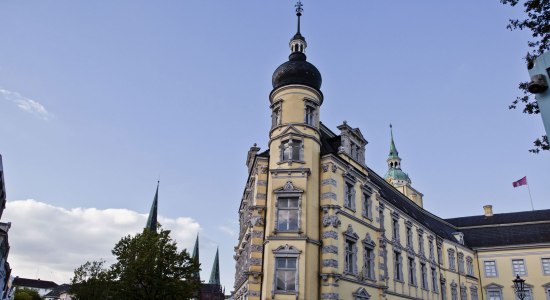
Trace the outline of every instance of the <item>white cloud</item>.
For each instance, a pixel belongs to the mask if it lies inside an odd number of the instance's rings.
[[[3,98],[16,104],[20,109],[24,111],[38,116],[45,120],[47,120],[53,117],[53,114],[47,111],[43,105],[36,101],[29,98],[25,97],[18,93],[14,92],[1,88],[0,89],[0,94]]]
[[[146,223],[147,215],[125,209],[113,209],[79,208],[67,209],[32,200],[9,201],[2,219],[3,222],[12,222],[12,226],[9,232],[10,252],[8,260],[13,270],[12,275],[29,278],[40,278],[44,280],[51,280],[57,283],[68,283],[73,274],[73,270],[87,261],[106,259],[108,263],[112,263],[114,259],[110,251],[123,236],[140,232]],[[165,218],[159,215],[159,221],[163,227],[172,231],[172,238],[177,241],[179,247],[190,249],[200,228],[199,224],[191,218],[182,217],[175,219]]]

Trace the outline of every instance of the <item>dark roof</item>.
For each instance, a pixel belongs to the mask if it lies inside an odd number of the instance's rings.
[[[493,247],[519,245],[545,243],[550,243],[550,210],[538,210],[536,211],[530,211],[496,214],[489,217],[482,215],[447,219],[446,221],[457,226],[459,231],[464,233],[465,242],[470,246],[475,248],[484,247]]]
[[[495,214],[491,217],[487,217],[483,215],[463,217],[454,218],[446,219],[446,221],[458,227],[481,226],[486,225],[507,224],[520,223],[542,221],[550,221],[550,209],[542,210],[507,213]]]
[[[37,279],[39,280],[25,278],[15,277],[13,281],[13,286],[28,287],[42,289],[52,289],[58,286],[55,282],[43,280]]]
[[[396,189],[375,172],[371,169],[367,167],[370,180],[381,189],[380,192],[382,197],[395,207],[399,208],[402,212],[419,223],[423,225],[437,235],[448,240],[455,240],[452,234],[457,231],[452,225],[447,223],[443,220],[420,207]],[[324,124],[321,124],[321,149],[322,155],[331,154],[337,155],[339,147],[341,143],[340,136],[338,136],[327,128]]]
[[[269,157],[269,149],[266,150],[256,155],[259,157]]]
[[[515,225],[506,225],[483,227],[464,229],[459,229],[464,235],[465,242],[468,246],[473,248],[488,247],[494,247],[545,243],[550,243],[550,223],[533,223],[535,224]]]
[[[282,64],[273,72],[272,80],[273,90],[286,85],[297,84],[305,85],[313,88],[319,91],[322,83],[322,78],[318,69],[312,64],[306,61],[306,55],[300,52],[293,52],[289,57],[289,61]]]

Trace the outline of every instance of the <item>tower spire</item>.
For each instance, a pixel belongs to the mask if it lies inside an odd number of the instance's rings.
[[[157,227],[158,201],[158,193],[160,180],[159,182],[158,180],[157,185],[156,192],[154,198],[145,228],[151,230],[149,231],[155,232],[157,231]]]
[[[301,1],[299,0],[295,6],[296,7],[297,25],[297,32],[290,41],[291,55],[290,60],[294,54],[294,59],[305,60],[305,55],[301,55],[301,54],[296,57],[295,53],[304,53],[307,46],[305,39],[301,34],[300,29],[301,31],[301,18],[303,10]]]
[[[213,265],[209,281],[209,284],[213,284],[220,285],[220,277],[219,258],[219,248],[217,248],[217,249]]]
[[[196,262],[198,264],[200,264],[199,255],[199,234],[197,233],[196,241],[193,249],[192,256],[192,260]],[[200,273],[198,270],[194,275],[194,277],[200,281]]]
[[[398,158],[398,152],[395,145],[394,141],[393,134],[392,124],[390,122],[390,129],[391,139],[390,148],[389,157],[392,158]]]

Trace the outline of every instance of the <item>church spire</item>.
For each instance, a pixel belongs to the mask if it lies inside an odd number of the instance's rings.
[[[220,285],[220,277],[219,258],[219,248],[217,248],[217,249],[213,265],[209,281],[209,284],[213,284]]]
[[[160,182],[158,180],[157,185],[156,192],[154,198],[145,228],[151,230],[149,231],[155,232],[157,231],[157,227],[158,201],[158,196],[159,184]]]
[[[199,255],[199,236],[197,233],[196,241],[193,249],[192,256],[192,260],[196,262],[198,264],[200,264]],[[200,282],[200,273],[198,270],[194,275],[194,277],[198,279]]]
[[[399,158],[398,153],[398,152],[395,145],[393,135],[393,131],[392,126],[390,123],[390,128],[391,140],[389,156],[391,158]]]
[[[385,179],[395,185],[410,185],[411,181],[409,177],[406,173],[401,170],[401,159],[398,154],[395,144],[393,134],[393,129],[390,123],[390,131],[391,137],[389,154],[387,160],[388,166],[388,170],[386,174]]]

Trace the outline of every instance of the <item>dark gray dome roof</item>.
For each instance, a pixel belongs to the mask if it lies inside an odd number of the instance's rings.
[[[306,61],[306,54],[299,52],[293,52],[289,57],[289,61],[282,64],[276,69],[273,75],[272,80],[273,90],[283,86],[293,84],[300,84],[308,86],[320,91],[322,80],[320,72],[314,65]]]

